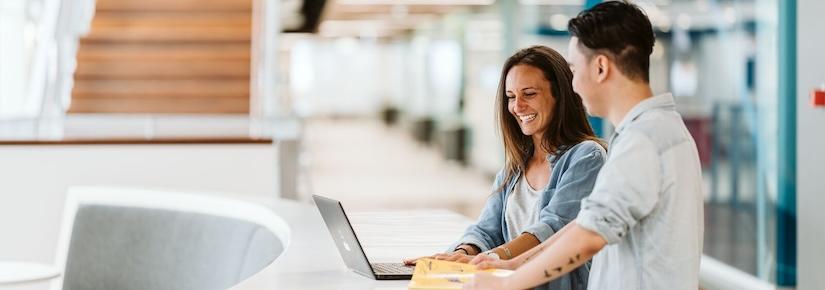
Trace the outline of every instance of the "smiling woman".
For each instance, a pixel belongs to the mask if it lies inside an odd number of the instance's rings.
[[[497,97],[497,117],[504,141],[506,154],[506,168],[509,176],[515,173],[532,156],[537,158],[540,149],[547,154],[556,154],[564,152],[569,145],[574,145],[587,140],[599,142],[589,124],[581,98],[572,90],[572,75],[567,62],[558,52],[546,46],[534,46],[519,51],[507,60],[503,68]],[[530,121],[530,114],[526,115],[527,119],[522,119],[516,110],[531,110],[544,119],[527,126],[526,121]],[[524,106],[514,109],[518,102],[523,102]],[[510,118],[511,114],[518,118]]]
[[[533,66],[524,64],[520,64],[515,66],[507,73],[505,83],[507,91],[506,95],[508,110],[517,120],[523,134],[527,136],[531,136],[534,144],[540,143],[544,132],[552,119],[552,110],[555,105],[555,98],[551,96],[550,87],[550,83],[545,79],[541,70]]]
[[[604,145],[595,136],[588,122],[582,101],[572,88],[572,74],[565,59],[553,49],[543,46],[534,46],[519,51],[507,60],[502,70],[497,96],[496,113],[504,144],[506,163],[496,178],[493,189],[477,222],[468,228],[464,235],[448,253],[434,255],[438,259],[466,262],[481,254],[499,259],[509,259],[527,251],[553,236],[577,216],[581,200],[590,194],[597,175],[605,159]],[[585,289],[588,276],[587,267],[582,267],[568,275],[547,285],[548,289]]]

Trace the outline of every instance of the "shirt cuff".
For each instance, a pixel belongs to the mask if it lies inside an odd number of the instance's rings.
[[[546,240],[555,233],[555,230],[547,224],[542,222],[538,222],[526,228],[522,233],[528,233],[534,235],[540,242],[544,242]]]
[[[608,244],[614,244],[620,242],[625,235],[625,231],[623,231],[621,226],[611,225],[608,218],[600,215],[594,211],[582,209],[579,213],[576,221],[578,225],[586,229],[594,232],[598,234],[607,241]]]
[[[451,252],[455,250],[459,245],[464,244],[471,244],[476,246],[483,252],[491,249],[484,243],[484,242],[471,235],[467,235],[467,236],[462,237],[459,241],[451,246],[447,251],[447,252]]]

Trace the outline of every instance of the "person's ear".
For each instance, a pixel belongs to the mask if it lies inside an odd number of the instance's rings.
[[[597,82],[602,82],[606,80],[610,72],[610,65],[608,57],[604,55],[597,55],[595,60],[598,74],[597,74],[596,78],[595,78]]]

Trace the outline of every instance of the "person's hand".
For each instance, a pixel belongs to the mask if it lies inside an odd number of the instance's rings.
[[[458,250],[451,253],[439,254],[434,255],[433,258],[438,260],[453,261],[453,262],[466,263],[470,262],[475,256],[473,255],[468,255],[463,251],[458,251]]]
[[[468,282],[464,283],[462,289],[467,290],[474,290],[497,289],[495,290],[504,289],[511,289],[508,282],[507,278],[505,277],[496,276],[490,273],[478,273],[473,275],[473,276]]]
[[[427,258],[434,259],[434,256],[421,256],[421,257],[405,259],[403,261],[404,264],[408,266],[416,265],[417,260]]]
[[[467,255],[463,250],[457,250],[451,253],[441,253],[430,256],[424,256],[416,258],[406,259],[402,261],[406,265],[415,265],[417,260],[425,258],[440,260],[459,262],[463,263],[467,263],[476,256],[471,255]]]
[[[477,265],[483,262],[494,261],[500,261],[500,259],[498,259],[489,255],[483,254],[482,255],[478,255],[473,258],[468,264]]]
[[[517,267],[515,260],[502,260],[491,257],[487,255],[476,255],[468,264],[477,265],[478,269],[481,270],[494,268],[496,269],[500,269],[515,270]]]

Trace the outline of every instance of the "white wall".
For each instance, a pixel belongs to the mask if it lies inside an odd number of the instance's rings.
[[[496,93],[503,61],[499,50],[467,50],[465,69],[466,74],[465,99],[465,108],[464,115],[467,124],[471,131],[469,138],[469,161],[474,167],[479,168],[486,173],[494,174],[503,167],[504,154],[501,136],[498,131],[495,115],[496,114],[495,105]]]
[[[393,74],[396,73],[402,59],[396,47],[371,40],[360,40],[353,38],[327,39],[309,38],[297,42],[292,48],[290,59],[290,91],[299,116],[321,116],[325,115],[354,116],[375,115],[385,102],[389,102],[393,87],[398,86]]]
[[[272,197],[277,194],[275,150],[271,144],[240,144],[236,145],[96,145],[74,146],[63,145],[47,146],[0,146],[0,236],[0,260],[25,260],[51,264],[55,253],[58,232],[67,187],[74,185],[107,185],[173,189],[177,190],[225,193],[247,197],[264,196]]]
[[[0,117],[17,117],[33,113],[30,107],[26,105],[26,100],[28,80],[30,55],[28,51],[31,47],[33,37],[34,27],[27,22],[26,12],[27,0],[1,0],[0,5],[0,65],[0,102]]]
[[[825,223],[825,183],[823,179],[825,175],[825,126],[825,108],[813,108],[810,104],[810,91],[825,82],[825,41],[822,30],[825,25],[825,18],[821,16],[825,8],[825,1],[817,0],[799,0],[797,10],[798,16],[797,55],[798,59],[797,80],[798,97],[797,102],[797,176],[798,268],[798,290],[821,289],[825,283],[825,275],[822,274],[823,264],[825,260]]]

